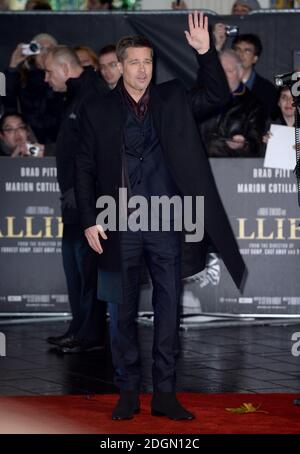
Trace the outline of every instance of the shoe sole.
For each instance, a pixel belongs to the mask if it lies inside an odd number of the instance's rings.
[[[176,418],[169,416],[165,413],[152,409],[151,411],[151,415],[157,417],[167,417],[172,420],[176,421],[191,420],[195,419],[195,416],[188,417],[184,418]]]
[[[129,420],[133,419],[134,415],[135,415],[140,413],[140,409],[136,409],[134,412],[134,414],[128,417],[113,417],[112,415],[112,420],[118,421],[125,420]]]
[[[58,341],[52,341],[46,340],[47,343],[51,345],[59,346],[60,344],[60,342]]]

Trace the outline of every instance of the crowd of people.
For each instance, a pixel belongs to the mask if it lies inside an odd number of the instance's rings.
[[[83,4],[83,9],[88,11],[111,10],[113,7],[113,0],[87,0]],[[52,11],[52,8],[50,0],[27,0],[24,6],[24,11]],[[0,0],[0,11],[10,11],[10,0]]]
[[[82,0],[79,4],[79,8],[88,11],[99,11],[104,10],[104,11],[128,9],[140,9],[142,6],[142,1],[114,0]],[[258,0],[234,0],[231,10],[231,14],[236,15],[245,15],[254,10],[256,11],[262,8]],[[51,0],[27,0],[24,5],[24,10],[27,11],[37,10],[52,11]],[[299,1],[283,0],[270,0],[269,6],[273,8],[285,9],[288,8],[299,7]],[[168,5],[174,10],[183,10],[189,7],[189,3],[183,0],[178,1],[173,1]],[[0,0],[0,11],[10,11],[10,0]],[[161,9],[167,6],[162,2]],[[67,9],[67,5],[64,5],[64,9]],[[73,3],[71,8],[74,8]]]
[[[278,90],[272,83],[257,72],[255,68],[263,49],[260,38],[253,34],[245,34],[236,36],[229,47],[223,38],[224,24],[216,24],[213,33],[215,43],[231,94],[231,98],[227,105],[207,118],[198,120],[199,128],[204,138],[208,156],[213,157],[264,157],[266,141],[271,123],[293,126],[295,111],[291,94],[287,87]],[[57,45],[56,39],[48,34],[42,33],[32,38],[32,43],[39,45],[37,54],[28,55],[28,50],[21,42],[12,53],[8,66],[4,71],[6,82],[6,96],[1,98],[0,114],[2,113],[0,132],[0,156],[55,156],[55,145],[66,102],[65,92],[54,91],[45,78],[45,58],[49,50]],[[82,67],[92,69],[100,81],[104,82],[109,89],[115,88],[121,75],[114,44],[108,44],[98,52],[85,45],[76,45],[74,49]],[[32,154],[25,145],[29,143],[38,147],[39,153]],[[25,135],[12,125],[20,123],[21,119],[26,129]],[[199,73],[195,91],[201,84],[201,74]]]
[[[263,51],[263,46],[259,36],[252,34],[242,34],[230,39],[226,32],[226,25],[218,22],[212,27],[212,35],[231,93],[231,98],[227,105],[213,115],[197,121],[205,142],[207,152],[209,157],[260,157],[264,156],[269,135],[268,133],[271,123],[286,125],[294,125],[295,110],[291,94],[288,88],[277,90],[273,84],[256,71],[256,65]],[[12,53],[8,66],[5,71],[7,96],[1,98],[0,113],[5,114],[1,121],[0,138],[0,156],[50,156],[55,154],[55,145],[66,101],[65,92],[55,92],[45,80],[44,61],[48,51],[58,44],[56,39],[49,34],[41,33],[32,38],[32,42],[38,45],[38,51],[31,53],[21,42]],[[83,44],[73,47],[82,67],[91,67],[109,89],[114,89],[121,75],[114,44],[108,44],[98,52]],[[236,0],[233,4],[231,13],[235,15],[244,15],[261,8],[258,0]],[[87,8],[92,10],[111,8],[113,2],[102,0],[87,0]],[[27,0],[26,10],[51,8],[47,0]],[[22,114],[22,122],[26,127],[26,135],[10,125],[21,121],[18,114]],[[184,1],[172,2],[173,9],[183,9],[187,6]],[[201,86],[201,74],[198,74],[197,86]],[[3,0],[3,8],[9,4]]]
[[[55,155],[55,145],[67,100],[64,92],[55,91],[45,80],[45,58],[49,50],[57,45],[56,39],[48,34],[42,33],[33,37],[31,42],[39,45],[38,54],[27,55],[24,44],[20,43],[12,53],[8,66],[4,71],[6,82],[6,96],[1,98],[2,112],[0,131],[0,156],[10,156],[14,157],[31,156],[43,157]],[[92,49],[87,46],[81,45],[76,46],[74,50],[83,68],[91,67],[99,81],[99,83],[104,82],[111,90],[115,87],[120,77],[120,73],[116,56],[115,45],[109,44],[100,50],[99,55]],[[30,152],[28,144],[38,147],[39,152],[34,154]],[[18,123],[22,124],[23,130],[19,128]]]

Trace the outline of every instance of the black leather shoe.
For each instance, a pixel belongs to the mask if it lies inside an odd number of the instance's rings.
[[[73,339],[74,339],[74,337],[73,335],[65,334],[64,335],[58,336],[51,336],[46,339],[46,341],[50,344],[59,346],[60,345],[64,344],[64,342],[68,342]]]
[[[140,403],[137,391],[121,391],[119,400],[118,400],[117,404],[114,409],[112,415],[112,420],[128,420],[133,418],[134,414],[138,414],[140,411]]]
[[[300,398],[296,398],[294,401],[294,405],[299,406],[300,406]]]
[[[105,350],[105,345],[98,342],[93,342],[85,340],[81,340],[72,338],[69,342],[64,342],[64,344],[59,346],[59,349],[61,353],[68,354],[86,352]]]
[[[176,397],[176,394],[171,392],[156,392],[153,396],[151,406],[151,412],[152,416],[166,416],[173,420],[190,420],[195,419],[195,416],[190,412],[185,409],[179,402]]]

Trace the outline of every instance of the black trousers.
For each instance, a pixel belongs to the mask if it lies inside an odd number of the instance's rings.
[[[122,267],[123,273],[123,304],[109,304],[110,318],[110,331],[112,355],[115,372],[115,384],[121,390],[139,390],[141,383],[141,373],[137,331],[135,320],[137,313],[141,271],[143,256],[149,270],[153,286],[154,334],[152,353],[153,361],[152,374],[154,391],[170,392],[175,390],[176,374],[175,375],[176,361],[179,351],[179,326],[181,283],[180,236],[179,232],[121,232]]]
[[[106,326],[106,304],[101,301],[97,301],[97,254],[92,251],[83,233],[80,225],[74,224],[64,224],[62,243],[62,248],[63,264],[66,277],[69,299],[72,315],[72,319],[67,334],[74,335],[77,339],[101,343],[105,340]]]

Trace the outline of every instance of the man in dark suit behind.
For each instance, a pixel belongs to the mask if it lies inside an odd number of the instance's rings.
[[[255,67],[261,55],[263,48],[260,38],[256,35],[252,34],[244,34],[236,37],[233,42],[232,45],[233,50],[238,54],[242,61],[242,64],[244,69],[243,82],[250,91],[258,100],[262,104],[265,121],[265,129],[267,126],[267,121],[274,113],[276,106],[277,94],[275,86],[268,80],[264,78],[256,72]]]
[[[157,86],[151,84],[153,51],[148,39],[139,36],[125,37],[118,43],[117,54],[121,71],[123,76],[115,89],[101,99],[89,99],[82,111],[81,130],[82,144],[77,156],[76,191],[82,223],[90,246],[99,253],[100,289],[110,303],[110,325],[112,354],[115,371],[115,383],[120,390],[120,398],[113,412],[112,419],[129,419],[140,410],[139,394],[141,383],[141,376],[135,320],[140,279],[141,262],[144,258],[150,273],[153,285],[154,332],[153,351],[153,396],[151,405],[152,415],[163,415],[175,420],[191,419],[195,416],[182,407],[176,397],[175,388],[176,384],[175,369],[179,348],[179,305],[182,276],[191,276],[205,267],[206,241],[189,242],[182,244],[182,233],[171,229],[123,231],[110,225],[106,231],[98,216],[96,223],[96,198],[102,196],[111,197],[116,203],[118,213],[123,201],[118,201],[119,188],[127,187],[130,202],[134,196],[142,196],[151,203],[153,196],[205,196],[205,216],[204,220],[205,236],[221,255],[236,284],[241,285],[245,268],[229,223],[218,194],[193,115],[193,110],[204,117],[226,103],[230,96],[226,79],[215,50],[210,45],[207,18],[196,12],[189,16],[189,32],[185,32],[188,43],[196,50],[204,88],[188,96],[180,82],[172,81]],[[117,292],[118,282],[122,292]]]
[[[76,203],[74,190],[75,182],[75,155],[79,140],[78,124],[81,107],[85,98],[91,96],[100,96],[108,90],[92,67],[83,68],[74,50],[64,45],[60,45],[53,48],[49,51],[45,60],[45,79],[55,92],[65,93],[65,109],[56,144],[57,178],[61,193],[61,206],[63,227],[62,250],[63,263],[67,284],[69,301],[72,315],[72,319],[67,332],[60,336],[52,336],[46,340],[57,347],[61,353],[77,353],[99,349],[103,350],[105,345],[106,307],[105,303],[97,300],[97,254],[90,248],[82,231],[79,219],[79,213]]]

